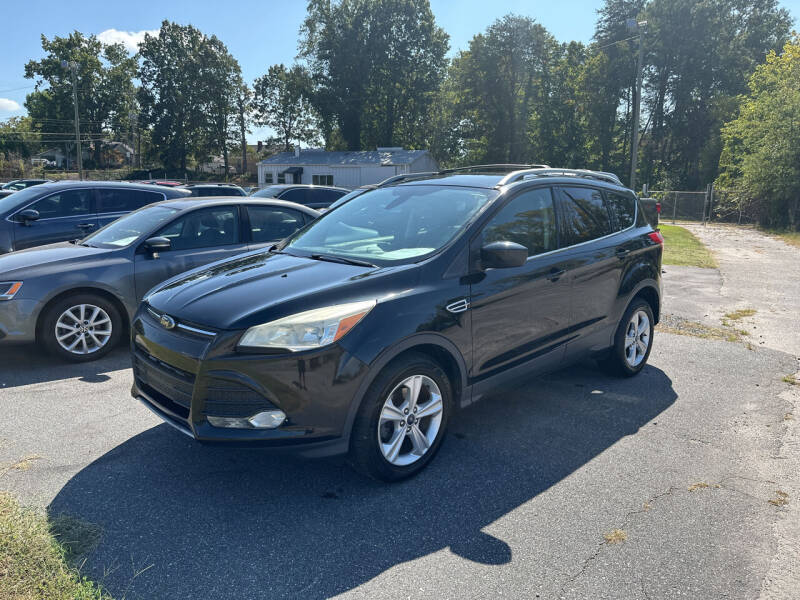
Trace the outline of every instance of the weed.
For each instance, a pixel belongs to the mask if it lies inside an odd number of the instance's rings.
[[[603,535],[606,543],[611,544],[617,544],[623,542],[627,540],[627,534],[624,530],[616,529],[609,533]]]

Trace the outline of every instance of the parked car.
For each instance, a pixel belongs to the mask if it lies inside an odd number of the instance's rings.
[[[250,195],[254,197],[275,198],[298,203],[316,209],[326,208],[342,196],[348,194],[350,190],[343,188],[302,184],[278,184],[265,187]]]
[[[168,187],[181,187],[185,185],[185,183],[181,181],[173,180],[145,180],[143,181],[139,181],[139,183],[143,183],[161,186]]]
[[[14,193],[14,190],[6,190],[0,189],[0,199],[4,198]]]
[[[183,271],[237,254],[273,245],[317,217],[318,213],[312,209],[278,200],[198,199],[172,199],[151,205],[122,217],[81,241],[61,243],[0,256],[0,341],[38,342],[55,355],[74,361],[92,360],[103,356],[121,340],[140,299],[153,286]]]
[[[440,174],[432,172],[423,172],[421,173],[415,173],[403,174],[390,177],[376,184],[367,184],[353,190],[347,194],[341,197],[325,209],[320,209],[320,212],[325,212],[331,210],[343,204],[351,199],[359,196],[370,190],[398,183],[415,179],[429,178]],[[451,171],[442,171],[441,174],[449,173]]]
[[[189,184],[184,187],[191,192],[191,196],[196,197],[231,196],[239,197],[248,195],[244,189],[239,186],[231,184]]]
[[[171,198],[179,198],[189,196],[187,191],[125,182],[64,181],[47,183],[15,192],[9,196],[0,200],[0,254],[46,244],[81,238],[125,214],[149,204]]]
[[[42,184],[50,182],[50,180],[44,179],[19,179],[17,180],[13,180],[9,182],[2,185],[0,189],[5,190],[17,191]]]
[[[647,362],[660,309],[662,238],[644,219],[635,194],[612,177],[585,171],[534,168],[503,174],[448,174],[379,188],[349,200],[270,250],[216,263],[171,279],[147,294],[133,322],[134,395],[160,417],[200,442],[289,447],[308,456],[348,453],[353,466],[368,475],[388,482],[418,473],[437,453],[454,410],[474,402],[507,380],[555,369],[586,356],[597,357],[608,371],[629,377],[640,372]]]

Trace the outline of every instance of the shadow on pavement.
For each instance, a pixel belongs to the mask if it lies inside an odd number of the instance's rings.
[[[509,563],[513,551],[505,542],[482,532],[483,528],[554,485],[625,436],[633,434],[676,401],[671,381],[662,371],[649,365],[638,377],[626,380],[608,378],[588,366],[580,366],[540,379],[525,381],[468,409],[451,421],[450,435],[436,460],[417,478],[389,486],[364,479],[338,461],[305,461],[277,454],[200,446],[163,424],[127,440],[73,477],[49,506],[52,514],[67,513],[103,526],[102,545],[91,555],[83,572],[104,583],[113,595],[134,598],[332,597],[366,582],[394,566],[446,548],[472,561],[493,565]]]
[[[131,367],[130,352],[126,345],[122,345],[100,360],[83,363],[72,363],[64,361],[51,355],[35,344],[16,344],[3,347],[0,351],[0,389],[73,378],[77,378],[84,382],[93,383],[103,382],[109,379],[107,373]]]

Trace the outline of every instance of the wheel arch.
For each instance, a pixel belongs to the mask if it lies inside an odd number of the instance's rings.
[[[626,308],[635,300],[640,298],[646,301],[650,306],[653,312],[654,320],[654,324],[658,323],[660,319],[660,309],[661,299],[655,283],[646,282],[641,285],[630,299]]]
[[[459,400],[467,391],[467,366],[461,353],[455,345],[445,337],[434,334],[419,334],[407,338],[387,349],[372,361],[369,366],[369,376],[362,381],[350,406],[345,424],[343,435],[349,442],[354,421],[368,390],[381,372],[391,363],[398,359],[411,353],[423,354],[429,357],[443,369],[448,377],[453,391],[454,407],[460,406]]]
[[[90,286],[81,286],[64,290],[49,298],[38,313],[36,323],[36,337],[37,341],[41,340],[41,336],[44,318],[50,308],[56,303],[70,296],[82,294],[93,294],[99,296],[113,304],[118,311],[122,320],[123,328],[123,334],[129,333],[130,320],[127,308],[122,300],[117,296],[111,292],[102,288]]]

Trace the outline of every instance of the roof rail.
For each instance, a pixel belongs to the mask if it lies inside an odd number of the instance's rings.
[[[464,172],[494,172],[498,171],[506,173],[527,169],[549,168],[548,165],[540,164],[484,164],[482,165],[473,165],[461,167],[446,169],[439,171],[439,174],[444,174]]]
[[[619,178],[613,173],[594,171],[582,169],[539,168],[531,168],[517,171],[510,173],[499,182],[496,187],[523,180],[549,176],[554,177],[564,176],[569,177],[578,177],[602,181],[616,185],[623,185]]]
[[[401,183],[405,181],[429,177],[440,174],[437,172],[417,172],[413,173],[409,173],[394,175],[374,185],[377,188],[394,184]]]

